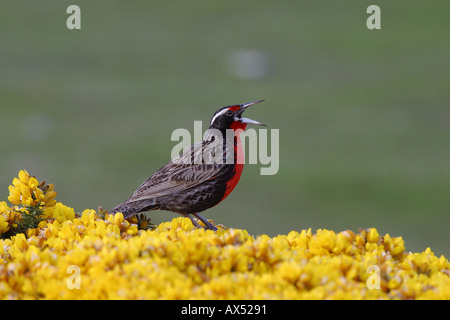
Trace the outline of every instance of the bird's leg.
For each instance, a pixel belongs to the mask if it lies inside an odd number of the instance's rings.
[[[182,213],[181,215],[185,216],[183,217],[188,217],[191,221],[193,224],[195,228],[199,228],[201,227],[195,219],[193,218],[188,214],[186,214]]]
[[[198,219],[203,222],[206,227],[206,229],[211,229],[209,230],[217,231],[217,228],[208,221],[203,217],[199,214],[197,213],[193,213],[194,216]]]

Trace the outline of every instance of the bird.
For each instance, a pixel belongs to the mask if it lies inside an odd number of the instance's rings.
[[[233,191],[240,179],[244,166],[242,145],[240,135],[246,129],[249,124],[266,126],[264,124],[242,116],[243,112],[249,107],[265,100],[257,100],[246,103],[226,106],[219,109],[212,116],[209,127],[201,141],[185,149],[141,184],[128,199],[113,208],[111,214],[121,212],[126,219],[140,212],[155,210],[161,210],[172,211],[190,219],[195,227],[201,227],[192,216],[203,222],[205,229],[217,230],[217,228],[202,216],[199,213],[220,203]]]

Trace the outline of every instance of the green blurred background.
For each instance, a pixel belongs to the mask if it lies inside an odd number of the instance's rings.
[[[0,200],[7,200],[9,185],[20,169],[26,169],[40,180],[55,183],[59,201],[80,211],[100,206],[110,209],[125,199],[147,178],[169,160],[171,149],[177,144],[169,139],[175,128],[193,129],[193,120],[209,121],[214,111],[222,106],[262,99],[266,101],[249,109],[245,115],[280,130],[280,171],[274,176],[260,176],[260,165],[247,165],[239,185],[226,201],[203,215],[229,227],[245,228],[252,234],[283,234],[293,230],[325,228],[336,230],[376,227],[380,233],[404,237],[407,250],[420,251],[430,246],[436,254],[449,256],[450,168],[450,80],[449,1],[205,1],[41,1],[2,1],[0,8]],[[81,30],[68,30],[66,9],[72,3],[81,7]],[[372,3],[381,7],[381,30],[368,30],[366,9]],[[171,220],[177,214],[157,211],[151,213],[154,223]]]

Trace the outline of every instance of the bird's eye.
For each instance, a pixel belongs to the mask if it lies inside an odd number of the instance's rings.
[[[233,114],[234,113],[230,110],[228,110],[225,114],[228,116],[232,116]]]

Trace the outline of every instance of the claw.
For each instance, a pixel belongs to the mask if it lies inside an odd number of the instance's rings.
[[[207,227],[204,229],[209,229],[215,231],[217,231],[217,228],[213,225],[207,220],[199,214],[197,213],[192,214],[198,219],[203,222],[203,224]]]

